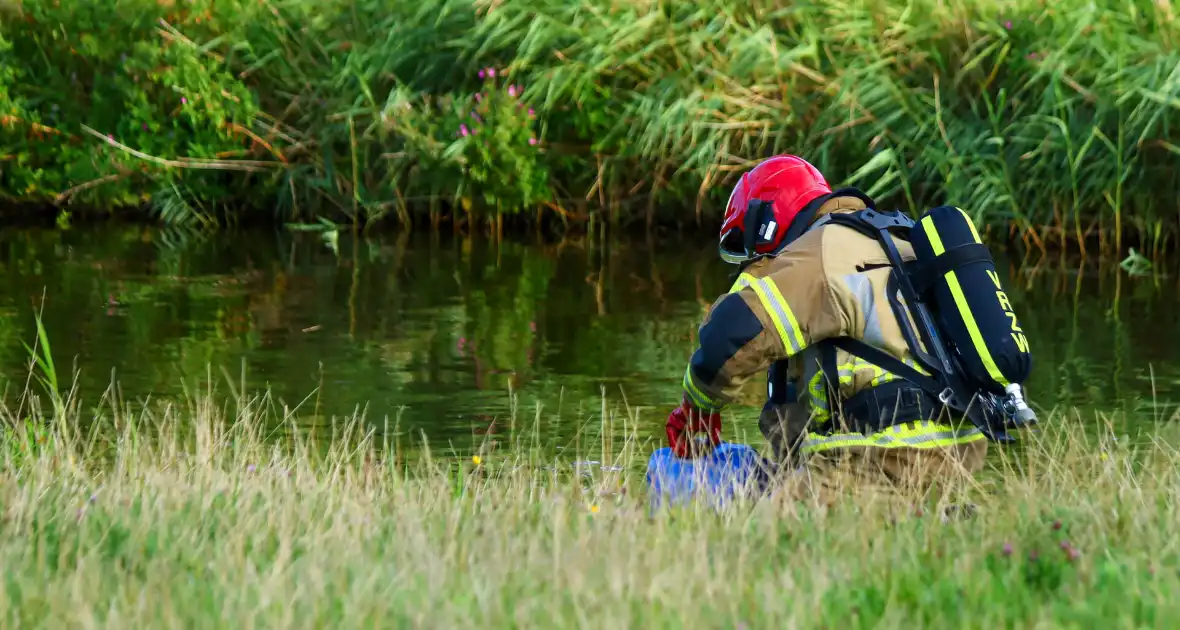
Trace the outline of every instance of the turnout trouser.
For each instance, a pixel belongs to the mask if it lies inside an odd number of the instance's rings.
[[[803,436],[807,422],[807,414],[804,405],[792,404],[776,406],[767,405],[760,418],[760,429],[770,443],[775,458],[784,472],[778,481],[782,484],[775,491],[786,498],[798,500],[817,500],[824,504],[832,504],[839,496],[865,491],[924,495],[936,485],[952,484],[970,477],[982,469],[989,445],[986,439],[942,446],[915,447],[899,446],[853,446],[828,450],[802,457],[788,446],[798,443]]]

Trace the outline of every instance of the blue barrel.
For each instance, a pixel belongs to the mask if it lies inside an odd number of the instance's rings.
[[[723,442],[707,455],[697,459],[683,459],[675,456],[671,448],[665,447],[654,452],[649,459],[646,480],[649,489],[652,508],[658,508],[662,505],[677,504],[701,498],[718,508],[737,493],[761,492],[765,487],[769,463],[748,445]]]

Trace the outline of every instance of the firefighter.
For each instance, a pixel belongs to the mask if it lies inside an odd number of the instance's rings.
[[[833,191],[815,166],[796,156],[782,155],[767,159],[742,176],[730,195],[720,235],[720,257],[741,267],[732,289],[712,304],[699,329],[699,343],[684,374],[682,401],[665,423],[669,445],[679,457],[693,456],[696,433],[705,432],[713,445],[720,441],[721,413],[751,376],[768,370],[768,399],[758,422],[778,463],[793,469],[803,463],[807,487],[815,489],[815,477],[833,477],[838,470],[856,475],[859,484],[879,483],[924,488],[949,474],[973,474],[982,467],[988,448],[987,435],[976,426],[955,417],[938,396],[884,368],[823,342],[837,338],[851,338],[883,351],[899,365],[917,368],[886,291],[892,267],[879,241],[824,219],[873,207],[873,200],[853,187]],[[893,241],[903,260],[914,261],[914,247],[902,238]],[[1027,356],[1020,365],[1027,372]]]

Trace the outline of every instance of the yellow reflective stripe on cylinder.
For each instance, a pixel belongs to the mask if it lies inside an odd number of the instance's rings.
[[[796,318],[776,286],[765,277],[750,284],[773,322],[789,358],[805,348]]]
[[[695,406],[699,409],[709,412],[719,410],[719,405],[701,391],[697,386],[693,378],[691,371],[691,365],[685,371],[682,383],[683,388]]]
[[[986,438],[977,427],[970,427],[957,429],[948,425],[921,422],[919,427],[912,428],[908,425],[898,425],[868,436],[858,433],[852,433],[825,435],[810,433],[799,449],[803,453],[816,453],[840,448],[861,447],[933,449],[970,443]]]
[[[731,287],[728,293],[734,293],[748,286],[753,282],[757,280],[755,277],[748,273],[741,273],[738,278]]]
[[[1009,383],[997,366],[984,340],[965,297],[955,271],[950,270],[944,276],[960,313],[963,318],[974,346],[991,378],[1004,387]],[[921,222],[925,233],[931,244],[935,256],[941,255],[946,251],[932,219],[928,216],[923,218]]]
[[[954,208],[957,210],[963,215],[964,219],[969,227],[975,242],[981,244],[981,240],[977,231],[972,221],[967,213],[961,209],[957,207]]]

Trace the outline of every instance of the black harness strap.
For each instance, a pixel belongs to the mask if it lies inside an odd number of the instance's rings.
[[[909,274],[915,290],[920,295],[926,294],[936,281],[952,270],[969,264],[991,260],[990,253],[985,245],[978,243],[972,243],[954,247],[926,263],[909,265]]]
[[[787,377],[789,364],[788,360],[782,359],[771,364],[768,373],[768,402],[774,405],[779,405],[796,402],[797,398],[793,383],[789,382]]]
[[[820,364],[823,375],[829,408],[833,417],[839,412],[849,424],[851,429],[865,434],[879,431],[898,422],[908,422],[917,418],[912,413],[922,411],[924,406],[932,410],[945,406],[940,397],[944,397],[945,388],[935,379],[925,375],[893,356],[860,340],[849,337],[839,337],[826,340],[819,344]],[[843,350],[901,378],[901,381],[894,381],[866,389],[841,402],[839,392],[839,374],[836,356],[836,349]],[[901,398],[897,412],[888,414],[880,412],[881,406],[879,399]]]
[[[827,398],[827,402],[830,414],[833,419],[836,417],[840,400],[840,387],[839,372],[836,357],[836,347],[833,340],[825,340],[819,344],[819,352],[820,366],[824,381],[824,386]]]
[[[867,436],[900,424],[930,420],[940,415],[945,407],[939,401],[922,390],[903,380],[898,379],[863,390],[854,395],[844,402],[841,409],[845,424],[850,430]]]
[[[871,363],[908,381],[936,398],[943,394],[945,388],[939,384],[937,380],[923,374],[892,355],[860,340],[848,337],[838,337],[830,340],[831,345]]]

